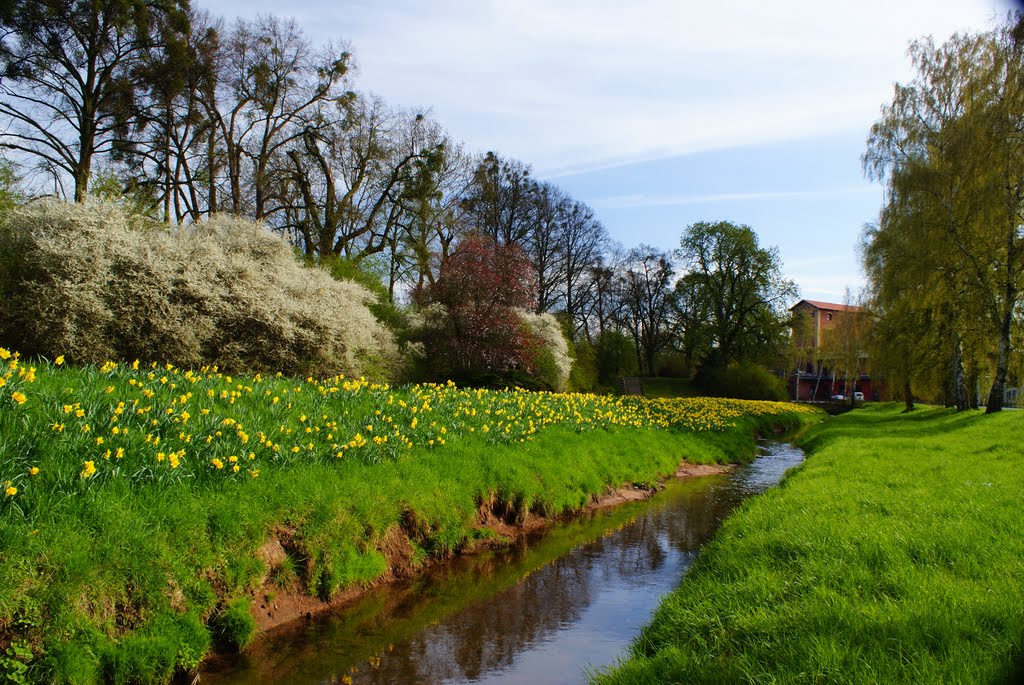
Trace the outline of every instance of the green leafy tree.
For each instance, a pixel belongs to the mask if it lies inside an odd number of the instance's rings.
[[[692,308],[703,313],[707,352],[702,365],[722,367],[732,362],[774,358],[782,344],[787,321],[786,305],[799,294],[795,284],[783,276],[777,248],[760,248],[755,232],[748,226],[722,221],[714,223],[701,222],[690,225],[683,234],[677,256],[685,272],[683,287],[688,294]],[[701,321],[693,321],[691,326],[700,327]]]
[[[864,161],[868,175],[885,181],[889,198],[883,220],[872,239],[885,239],[890,246],[917,234],[916,249],[927,253],[931,270],[912,270],[920,279],[913,286],[931,281],[942,295],[919,300],[941,305],[941,316],[931,318],[947,325],[950,392],[958,409],[976,405],[976,382],[986,373],[992,377],[986,409],[990,412],[1001,410],[1013,343],[1014,319],[1024,275],[1024,108],[1024,19],[1019,15],[991,31],[975,35],[957,35],[938,47],[929,38],[913,43],[910,51],[918,75],[909,85],[897,85],[892,103],[883,108],[883,116],[872,128]],[[888,249],[873,253],[873,285],[880,293],[893,292],[883,282],[898,278],[892,274],[907,268],[899,258],[907,259],[909,251]],[[935,272],[943,275],[942,281],[934,282]]]

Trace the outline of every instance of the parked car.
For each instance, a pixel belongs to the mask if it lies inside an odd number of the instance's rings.
[[[831,397],[832,400],[836,400],[841,401],[845,399],[845,396],[842,394],[833,394]]]
[[[856,401],[864,401],[864,396],[863,392],[854,392],[853,395],[853,399]]]

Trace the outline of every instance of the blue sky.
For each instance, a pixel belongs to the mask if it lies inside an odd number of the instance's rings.
[[[426,109],[471,151],[494,150],[532,165],[536,176],[550,180],[593,207],[614,238],[628,247],[644,243],[668,250],[677,246],[682,229],[698,220],[727,220],[752,226],[765,246],[778,246],[785,272],[797,282],[805,298],[841,301],[844,289],[863,285],[856,248],[863,225],[876,219],[882,198],[881,187],[864,180],[859,163],[868,131],[896,83],[913,77],[906,51],[908,41],[930,34],[940,42],[956,31],[981,31],[1012,8],[1009,0],[848,0],[709,3],[692,0],[390,0],[294,0],[286,5],[275,0],[197,0],[197,5],[227,18],[265,14],[294,17],[312,40],[342,42],[354,52],[358,68],[355,85],[401,107]]]

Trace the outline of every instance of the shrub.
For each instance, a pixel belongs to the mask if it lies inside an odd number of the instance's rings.
[[[535,314],[521,311],[519,315],[530,331],[539,341],[540,345],[536,353],[534,365],[534,376],[540,388],[562,392],[567,391],[572,367],[572,360],[569,353],[568,345],[558,320],[550,313]]]
[[[175,230],[124,214],[116,205],[100,202],[78,205],[43,200],[13,211],[0,226],[0,341],[25,353],[54,357],[61,354],[79,363],[98,363],[110,359],[167,361],[186,368],[213,363],[227,371],[279,370],[290,373],[390,376],[399,360],[392,334],[370,313],[371,293],[355,283],[335,280],[322,269],[304,267],[286,242],[250,222],[232,217],[217,217],[205,224]]]
[[[723,367],[703,366],[694,378],[694,384],[702,394],[709,396],[761,400],[784,401],[788,398],[783,381],[764,368],[751,362],[744,362]]]

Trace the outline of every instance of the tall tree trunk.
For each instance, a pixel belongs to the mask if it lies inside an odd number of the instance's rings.
[[[74,199],[76,203],[84,202],[86,198],[91,174],[91,163],[94,150],[96,123],[96,105],[92,97],[87,97],[82,104],[81,127],[78,140],[79,146],[77,164],[73,167],[74,193]],[[90,64],[90,86],[92,83],[92,68]]]
[[[1004,405],[1004,395],[1009,361],[1010,337],[1012,326],[1012,310],[1003,314],[1000,330],[997,352],[997,360],[995,377],[989,393],[986,409],[986,414],[1001,411]]]
[[[956,340],[953,349],[953,353],[951,363],[951,374],[953,403],[958,412],[963,411],[969,408],[964,368],[962,354],[962,344],[960,340]]]
[[[1004,403],[1005,384],[1007,376],[1012,339],[1013,312],[1016,307],[1018,296],[1018,290],[1015,283],[1015,278],[1019,256],[1019,248],[1016,236],[1018,232],[1018,216],[1016,208],[1020,206],[1021,194],[1019,190],[1014,193],[1012,201],[1008,202],[1009,210],[1006,250],[1007,261],[1001,312],[995,377],[989,394],[985,413],[994,413],[1002,410]]]
[[[73,181],[74,179],[74,202],[79,203],[84,202],[87,196],[91,172],[91,160],[92,154],[91,150],[83,150],[79,154],[79,158],[77,163],[74,168]]]
[[[74,179],[75,188],[74,189],[74,202],[79,203],[84,202],[87,195],[89,178],[89,168],[80,164],[75,170]]]
[[[905,412],[909,412],[914,411],[915,407],[912,392],[911,383],[908,375],[904,380],[903,388]]]
[[[164,122],[163,156],[164,174],[163,184],[164,188],[163,209],[163,222],[168,225],[171,221],[172,192],[174,187],[172,179],[171,160],[171,129],[173,125],[173,113],[169,103],[165,109],[166,116]]]
[[[267,195],[265,186],[266,182],[266,160],[260,159],[257,163],[254,176],[255,194],[255,211],[254,216],[255,220],[259,221],[265,218],[265,212],[267,200]]]

